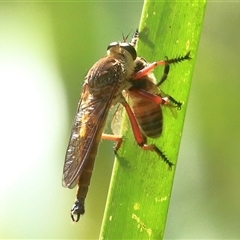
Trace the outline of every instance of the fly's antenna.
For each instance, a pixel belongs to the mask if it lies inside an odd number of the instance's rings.
[[[126,37],[125,37],[123,33],[121,31],[122,34],[123,42],[127,42],[127,40],[132,30],[131,29],[129,33],[128,33]]]
[[[129,44],[133,46],[134,48],[136,45],[137,41],[139,37],[139,32],[137,28],[136,31],[135,31],[133,36]],[[122,34],[123,42],[127,42],[127,40],[132,30],[127,34],[126,38],[122,32],[121,31]]]
[[[131,45],[135,47],[138,39],[139,37],[139,32],[137,28],[134,34],[130,43]]]

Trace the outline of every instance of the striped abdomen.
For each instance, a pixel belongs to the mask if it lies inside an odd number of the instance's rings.
[[[131,106],[138,123],[142,131],[146,137],[155,138],[156,138],[160,136],[162,132],[163,118],[162,111],[160,105],[148,100],[147,99],[138,97],[133,94],[132,94],[130,90],[128,93],[130,98],[130,104]],[[145,76],[145,77],[133,82],[133,88],[134,90],[141,89],[153,94],[157,94],[158,90],[157,86],[154,84],[148,76]]]

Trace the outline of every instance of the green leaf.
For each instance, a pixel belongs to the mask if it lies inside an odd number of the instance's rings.
[[[160,60],[167,56],[171,58],[184,55],[189,51],[191,51],[192,60],[177,64],[171,66],[170,72],[166,81],[161,85],[161,89],[166,93],[171,95],[177,100],[184,104],[175,119],[169,110],[163,107],[164,123],[163,133],[161,137],[154,141],[149,138],[148,143],[154,143],[165,153],[169,160],[175,164],[171,172],[166,164],[160,159],[156,153],[142,150],[135,142],[128,121],[125,121],[123,127],[124,143],[115,162],[104,218],[100,235],[100,239],[163,239],[165,226],[176,164],[179,149],[187,103],[191,82],[204,15],[206,3],[205,1],[183,1],[179,2],[175,1],[170,2],[156,1],[146,1],[143,8],[140,26],[140,37],[137,47],[138,56],[142,56],[149,62]],[[158,66],[153,72],[158,80],[162,76],[163,68]]]

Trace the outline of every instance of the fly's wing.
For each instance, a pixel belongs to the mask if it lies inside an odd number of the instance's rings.
[[[124,111],[124,107],[120,104],[116,104],[112,110],[111,108],[112,114],[111,119],[110,123],[111,121],[111,129],[113,134],[116,135],[120,135],[121,133],[122,123]]]
[[[97,135],[102,131],[109,109],[112,103],[113,98],[116,93],[118,89],[118,77],[119,77],[116,73],[112,78],[112,83],[104,88],[104,90],[99,90],[96,88],[90,88],[88,83],[85,82],[83,88],[80,101],[78,105],[77,110],[73,124],[70,138],[65,158],[65,163],[64,163],[62,184],[64,187],[73,188],[77,184],[77,180],[88,157],[91,151],[93,144],[96,139]],[[109,69],[104,69],[103,74],[97,71],[89,77],[89,81],[93,79],[102,81],[107,77],[108,82],[109,80]],[[95,90],[95,95],[90,93]],[[108,65],[108,68],[111,68],[111,65]],[[96,69],[100,69],[101,65],[100,66]],[[96,91],[98,93],[96,96]]]
[[[114,135],[121,135],[125,132],[127,131],[127,125],[124,129],[123,126],[122,122],[126,119],[125,110],[125,109],[122,104],[121,105],[120,103],[115,106],[114,113],[111,119],[112,119],[111,124],[111,128]],[[123,96],[127,102],[130,102],[128,91],[125,90],[121,92]]]

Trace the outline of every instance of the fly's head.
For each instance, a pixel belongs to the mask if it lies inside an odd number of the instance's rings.
[[[133,45],[129,43],[125,42],[113,42],[111,43],[110,43],[107,49],[107,55],[117,59],[121,60],[125,66],[128,77],[130,77],[131,76],[135,66],[135,61],[137,57],[137,53]]]
[[[137,57],[137,53],[134,46],[132,44],[125,42],[113,42],[109,44],[107,49],[107,53],[109,56],[116,57],[119,55],[121,55],[126,56],[124,57],[130,60],[134,62]]]
[[[135,48],[137,41],[139,37],[139,32],[137,28],[130,42],[128,44],[127,39],[129,35],[129,34],[125,37],[122,33],[123,39],[123,41],[121,42],[114,42],[110,43],[107,49],[107,52],[108,56],[121,60],[123,62],[125,69],[127,73],[127,77],[130,78],[134,71],[137,57],[137,53]]]

